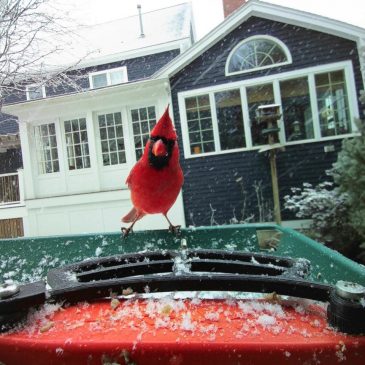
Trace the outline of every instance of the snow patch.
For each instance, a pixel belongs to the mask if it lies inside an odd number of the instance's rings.
[[[276,318],[272,316],[265,314],[258,316],[257,323],[259,324],[263,327],[266,327],[275,325],[277,322],[276,323]]]

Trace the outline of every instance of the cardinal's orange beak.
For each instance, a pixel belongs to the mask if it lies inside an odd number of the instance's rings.
[[[157,142],[155,142],[152,148],[152,153],[157,157],[166,156],[167,154],[167,149],[164,143],[160,138]]]

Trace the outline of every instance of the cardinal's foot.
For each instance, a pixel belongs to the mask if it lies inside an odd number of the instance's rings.
[[[169,233],[170,232],[177,236],[180,235],[181,231],[181,226],[179,225],[173,226],[175,225],[170,225],[168,231],[169,229]]]
[[[132,232],[132,227],[127,227],[129,228],[123,227],[121,229],[123,238],[125,238],[130,234],[128,233]]]

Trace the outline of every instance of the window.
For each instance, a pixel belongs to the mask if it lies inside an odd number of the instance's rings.
[[[247,96],[247,104],[249,112],[250,125],[252,138],[252,142],[253,146],[263,145],[268,143],[267,136],[263,136],[262,131],[267,127],[266,123],[260,123],[257,117],[257,111],[259,106],[263,105],[274,104],[274,97],[273,84],[271,83],[261,85],[249,87],[246,88]]]
[[[264,36],[253,36],[243,41],[234,48],[230,54],[227,61],[226,72],[227,75],[252,71],[281,65],[291,63],[291,56],[289,51],[283,43],[274,37]]]
[[[125,66],[119,68],[103,71],[93,73],[89,74],[90,88],[94,89],[122,83],[128,82],[127,69]]]
[[[303,77],[280,82],[280,87],[281,101],[286,141],[292,141],[310,139],[314,138],[313,122],[312,113],[310,102],[310,95],[308,81],[308,77]]]
[[[137,161],[142,155],[145,146],[149,138],[150,133],[153,128],[156,124],[156,114],[154,105],[153,106],[145,107],[131,110],[132,127],[133,131],[136,156]]]
[[[345,134],[351,132],[351,126],[349,112],[349,107],[345,81],[344,73],[341,69],[341,71],[322,73],[315,76],[316,91],[317,95],[318,109],[320,124],[321,135],[324,137]]]
[[[88,141],[86,122],[86,118],[79,118],[65,121],[64,124],[66,144],[68,161],[69,170],[81,169],[90,167],[90,159]]]
[[[104,166],[126,163],[126,158],[121,113],[117,112],[115,113],[110,113],[106,114],[98,115],[98,120],[101,144],[101,148],[103,163]]]
[[[209,89],[182,92],[178,95],[180,110],[184,150],[186,157],[196,156],[211,153],[220,153],[242,149],[259,148],[264,145],[268,144],[268,137],[263,132],[267,127],[267,123],[263,123],[257,118],[258,108],[264,105],[279,104],[281,115],[278,125],[280,129],[274,142],[278,143],[287,144],[310,142],[343,137],[356,129],[352,121],[358,112],[356,103],[350,104],[351,97],[355,98],[355,92],[354,85],[348,77],[348,71],[352,66],[350,62],[342,62],[327,66],[317,66],[303,70],[271,75],[265,78],[265,83],[260,83],[261,79],[250,79],[213,87]]]
[[[41,85],[28,85],[26,88],[26,94],[27,100],[32,100],[41,99],[46,97],[45,87]]]
[[[244,132],[244,128],[242,111],[240,90],[239,89],[233,90],[215,93],[215,98],[219,136],[221,150],[225,150],[245,147],[246,145]]]
[[[185,99],[186,114],[189,134],[191,154],[198,154],[207,152],[211,152],[215,150],[214,141],[211,110],[210,107],[209,95],[204,95],[200,96]]]
[[[36,144],[37,155],[38,163],[38,170],[40,174],[59,172],[59,162],[56,136],[55,127],[54,123],[38,125],[34,128]]]

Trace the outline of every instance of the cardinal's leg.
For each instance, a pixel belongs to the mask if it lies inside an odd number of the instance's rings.
[[[175,234],[176,235],[177,235],[181,232],[180,231],[181,226],[179,225],[174,226],[171,222],[167,216],[167,213],[166,213],[164,214],[163,214],[167,221],[168,221],[169,225],[169,231]]]
[[[124,227],[121,228],[122,234],[123,234],[123,238],[126,238],[132,230],[134,225],[138,219],[139,220],[141,217],[141,215],[137,215],[135,219],[134,219],[132,223],[128,228]]]

